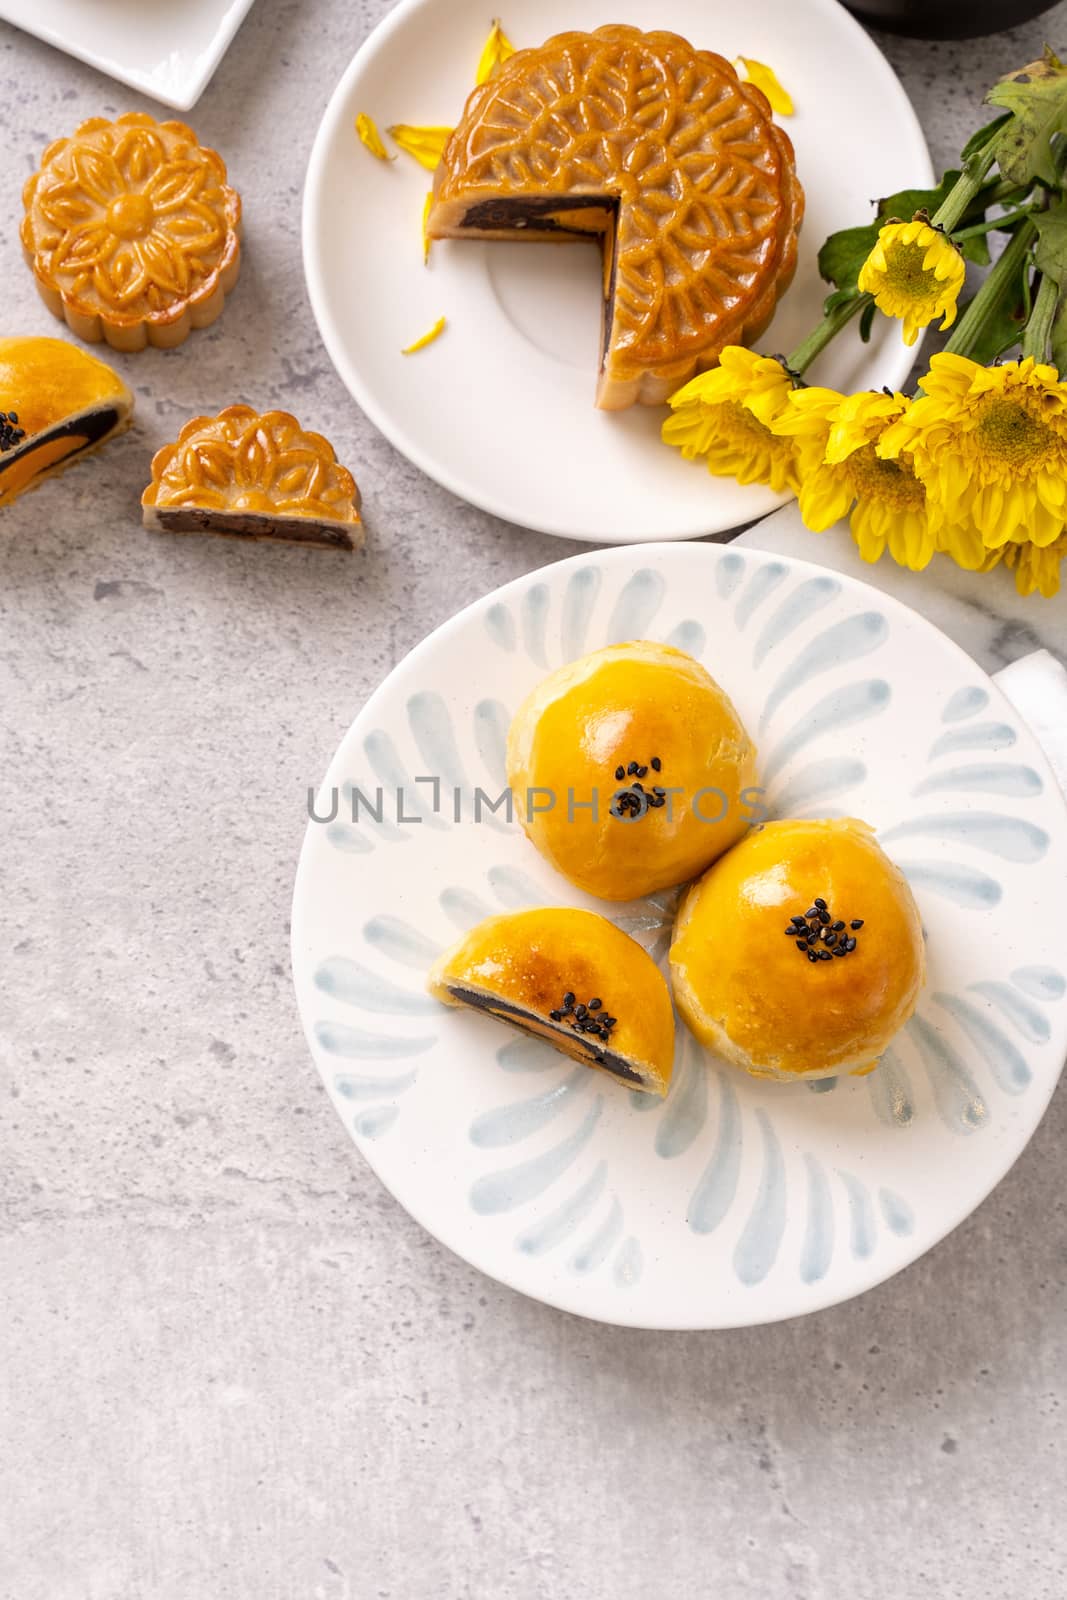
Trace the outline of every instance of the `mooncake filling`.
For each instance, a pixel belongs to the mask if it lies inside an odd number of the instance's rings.
[[[178,533],[196,533],[213,532],[240,538],[271,539],[352,551],[354,543],[344,526],[297,515],[269,514],[186,507],[153,507],[152,523],[157,529]]]
[[[561,1040],[566,1042],[567,1053],[576,1058],[582,1057],[615,1076],[641,1088],[649,1087],[645,1078],[623,1057],[598,1045],[589,1035],[576,1034],[569,1028],[555,1026],[546,1018],[495,996],[457,985],[448,985],[448,991],[457,1002],[487,1012],[501,1020],[555,1042]]]
[[[100,443],[119,427],[124,418],[115,407],[101,407],[82,415],[68,419],[53,428],[29,438],[7,451],[0,453],[0,503],[10,494],[20,492],[38,475],[70,460]]]

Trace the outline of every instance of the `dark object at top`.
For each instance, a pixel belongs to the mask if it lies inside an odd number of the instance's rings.
[[[1017,26],[1050,9],[1049,0],[847,0],[848,6],[861,20],[874,26],[911,36],[948,39],[987,35]]]

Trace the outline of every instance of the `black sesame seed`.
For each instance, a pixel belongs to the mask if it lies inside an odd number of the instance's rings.
[[[621,765],[616,768],[615,775],[615,779],[620,782],[626,775],[624,766]]]
[[[657,756],[653,756],[651,759],[650,764],[653,770],[657,772],[661,771],[661,759]]]
[[[860,930],[864,925],[863,919],[855,919],[850,922],[850,928],[853,930]]]

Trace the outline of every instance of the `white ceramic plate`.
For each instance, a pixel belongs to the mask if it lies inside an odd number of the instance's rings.
[[[405,0],[369,37],[347,70],[326,112],[311,157],[305,198],[304,255],[310,297],[324,342],[342,379],[370,418],[402,453],[456,495],[514,522],[558,535],[611,543],[697,536],[753,521],[781,502],[769,489],[717,480],[660,444],[663,407],[608,414],[593,409],[600,326],[600,266],[591,247],[451,240],[434,246],[429,269],[423,266],[420,221],[430,175],[405,155],[386,166],[362,150],[352,127],[357,112],[368,112],[383,128],[394,123],[454,123],[471,87],[490,12],[481,0]],[[611,21],[672,29],[731,58],[741,52],[774,65],[794,96],[798,113],[784,123],[794,141],[808,205],[797,276],[761,346],[787,352],[818,320],[827,288],[816,271],[817,250],[829,232],[869,219],[871,198],[932,177],[922,132],[899,81],[871,40],[836,0],[666,0],[612,0]],[[869,349],[849,329],[817,369],[821,379],[843,386],[901,385],[912,365],[896,326],[882,320]],[[502,21],[516,45],[533,44],[564,28],[594,28],[606,20],[601,0],[509,0]],[[445,335],[415,358],[399,352],[444,314],[449,318]]]
[[[180,6],[157,0],[42,0],[0,0],[0,18],[38,37],[70,55],[176,109],[189,110],[197,103],[254,0],[182,0]]]
[[[868,1289],[908,1264],[967,1216],[1015,1161],[1041,1118],[1067,1050],[1062,898],[1067,869],[1065,802],[1038,746],[1005,697],[964,653],[915,613],[865,585],[795,560],[704,545],[658,545],[585,554],[518,580],[448,621],[401,663],[359,714],[332,762],[316,810],[325,819],[338,789],[337,818],[309,824],[294,891],[293,958],[298,1003],[315,1060],[347,1128],[391,1192],[435,1236],[485,1272],[542,1301],[603,1321],[663,1328],[709,1328],[761,1323],[817,1309]],[[696,654],[724,685],[759,743],[770,808],[781,815],[863,816],[912,881],[928,933],[929,982],[916,1015],[871,1077],[793,1086],[757,1082],[708,1059],[681,1027],[673,1090],[665,1103],[633,1093],[482,1016],[443,1008],[423,993],[432,957],[484,914],[538,902],[591,905],[541,860],[516,824],[471,820],[473,785],[496,797],[504,786],[503,743],[510,714],[547,670],[592,648],[635,636],[670,641]],[[662,957],[669,930],[670,896],[624,906],[598,906]],[[352,784],[383,810],[381,823],[351,820]],[[453,821],[457,787],[464,821]]]

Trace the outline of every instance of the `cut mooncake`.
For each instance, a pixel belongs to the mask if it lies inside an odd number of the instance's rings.
[[[568,908],[538,908],[486,918],[437,961],[429,976],[429,991],[446,1004],[477,1009],[543,1040],[570,1058],[610,1074],[631,1088],[665,1097],[671,1080],[674,1046],[674,1018],[666,982],[649,953],[616,926],[593,912]]]
[[[362,545],[364,534],[359,512],[360,492],[350,472],[338,463],[333,446],[322,435],[304,430],[295,417],[279,410],[262,414],[238,404],[221,411],[217,417],[197,417],[183,427],[177,441],[159,451],[152,462],[152,479],[142,498],[144,526],[150,530],[180,533],[214,533],[243,538],[266,539],[351,551]]]
[[[790,139],[775,123],[763,92],[743,81],[723,57],[695,48],[678,35],[618,25],[554,36],[539,48],[519,50],[471,95],[437,167],[427,229],[430,238],[592,239],[601,241],[605,260],[603,340],[597,404],[608,410],[661,402],[695,373],[714,364],[724,345],[750,343],[764,330],[794,273],[804,201]]]

